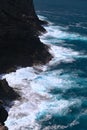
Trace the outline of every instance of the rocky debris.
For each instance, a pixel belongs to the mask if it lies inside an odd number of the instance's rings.
[[[8,100],[6,99],[12,100],[20,97],[19,94],[14,91],[8,84],[6,80],[7,79],[2,79],[4,80],[0,80],[0,99],[3,99]]]

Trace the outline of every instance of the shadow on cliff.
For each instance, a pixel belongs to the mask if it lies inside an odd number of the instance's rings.
[[[0,71],[1,73],[5,72],[12,71],[18,66],[24,67],[29,66],[31,66],[37,64],[44,64],[48,62],[52,57],[50,53],[48,51],[49,48],[40,41],[38,37],[41,34],[46,32],[46,31],[42,26],[42,24],[46,24],[47,22],[39,20],[36,14],[34,9],[33,0],[17,1],[19,0],[10,1],[12,0],[2,0],[4,1],[0,2]]]

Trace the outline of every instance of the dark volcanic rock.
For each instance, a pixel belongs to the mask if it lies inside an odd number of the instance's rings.
[[[0,80],[0,99],[7,99],[12,100],[20,97],[8,84],[6,80],[7,79],[2,79],[4,80]]]
[[[1,1],[0,2],[0,72],[5,72],[7,71],[11,68],[13,68],[17,66],[31,66],[35,64],[43,64],[48,62],[52,57],[48,51],[48,47],[39,41],[38,35],[45,31],[45,30],[41,25],[45,23],[45,22],[39,20],[35,13],[33,4],[33,0],[20,0],[22,1],[16,0],[3,0]]]
[[[0,125],[0,130],[8,130],[8,128],[6,126]]]

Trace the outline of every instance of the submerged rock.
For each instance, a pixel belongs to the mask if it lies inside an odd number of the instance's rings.
[[[35,64],[44,64],[48,62],[52,57],[48,51],[48,47],[41,42],[38,37],[42,32],[46,32],[46,31],[41,25],[45,23],[45,22],[39,20],[36,14],[34,9],[33,0],[21,0],[23,1],[15,0],[2,0],[4,1],[0,1],[0,72],[7,72],[11,68],[16,68],[17,66],[21,66],[25,67],[27,66],[31,66]]]

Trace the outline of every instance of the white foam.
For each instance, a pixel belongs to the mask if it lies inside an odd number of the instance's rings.
[[[27,68],[22,68],[15,71],[17,72],[13,72],[9,74],[7,74],[2,76],[3,80],[5,77],[9,83],[9,85],[14,86],[14,84],[24,84],[24,80],[27,80],[25,79],[30,80],[31,80],[35,78],[36,76],[35,72],[34,74],[34,69],[31,67],[25,67]]]
[[[45,120],[47,120],[51,118],[51,116],[56,114],[59,116],[65,115],[69,113],[70,107],[75,106],[77,107],[81,105],[81,100],[77,98],[73,99],[69,98],[71,99],[66,100],[62,98],[61,94],[53,95],[49,92],[54,89],[56,89],[54,88],[60,89],[63,91],[72,87],[72,82],[70,78],[70,74],[66,74],[62,76],[59,75],[62,73],[62,70],[52,71],[47,71],[47,70],[49,66],[58,64],[62,62],[72,62],[76,59],[75,58],[79,56],[79,52],[77,52],[69,48],[61,47],[54,45],[50,44],[51,48],[50,51],[54,57],[49,63],[43,66],[38,66],[23,68],[19,69],[15,72],[2,76],[2,78],[6,78],[6,79],[11,87],[12,87],[17,91],[18,91],[21,96],[21,99],[13,102],[13,106],[10,108],[9,113],[9,117],[7,121],[6,120],[6,125],[12,130],[40,130],[40,124],[38,124],[37,119],[44,115]],[[42,37],[41,36],[42,41],[44,40],[48,42],[49,40],[53,38],[53,40],[57,42],[57,40],[59,41],[71,38],[72,39],[76,38],[77,40],[79,37],[79,35],[71,34],[67,33],[63,28],[59,28],[58,26],[51,26],[46,28],[48,31],[49,32]],[[67,128],[66,126],[61,126],[61,128]],[[56,128],[60,128],[59,126],[56,126]],[[50,129],[48,128],[47,128],[48,130]]]
[[[70,48],[63,47],[63,46],[58,46],[58,44],[60,45],[61,42],[61,45],[62,45],[63,42],[64,44],[64,40],[78,40],[87,41],[87,37],[86,36],[82,36],[78,34],[67,32],[67,28],[65,26],[65,28],[63,27],[52,25],[49,26],[47,26],[45,27],[47,31],[47,33],[46,33],[42,36],[40,36],[41,41],[43,42],[49,46],[50,46],[50,50],[49,50],[50,52],[54,57],[49,64],[51,65],[55,64],[54,65],[58,64],[62,62],[72,62],[76,60],[78,58],[87,58],[87,55],[83,55],[85,54],[83,52],[79,52],[74,50]]]
[[[45,28],[47,31],[46,35],[45,33],[44,36],[41,36],[42,39],[46,38],[44,39],[48,38],[50,41],[54,38],[56,38],[58,40],[76,40],[87,41],[87,36],[81,36],[80,34],[68,32],[66,26],[65,28],[60,26],[57,26],[53,25],[55,26],[51,25],[50,26],[46,26]]]
[[[38,14],[39,19],[43,20],[47,20],[47,17],[39,15]]]
[[[54,98],[53,100],[49,100],[46,102],[42,102],[39,107],[39,110],[40,108],[38,115],[37,113],[37,117],[39,120],[42,116],[46,117],[44,116],[51,115],[56,115],[57,113],[57,116],[63,116],[67,114],[68,113],[70,113],[70,107],[73,106],[77,106],[77,107],[81,105],[81,101],[79,99],[69,100],[65,100],[63,99],[57,100]]]
[[[69,100],[60,99],[60,93],[59,96],[59,101],[58,99],[58,95],[57,98],[49,93],[50,90],[55,88],[56,87],[60,87],[58,88],[64,89],[65,86],[62,83],[65,81],[57,76],[62,72],[57,71],[59,72],[41,72],[37,74],[34,73],[36,73],[34,69],[30,67],[26,67],[28,68],[22,68],[13,73],[8,74],[4,76],[12,87],[18,91],[21,95],[21,99],[14,102],[12,103],[14,104],[11,109],[10,107],[9,113],[9,117],[7,121],[6,120],[6,125],[12,130],[20,129],[24,130],[23,129],[27,130],[28,129],[32,129],[39,130],[40,126],[36,121],[44,112],[46,117],[51,118],[51,115],[56,113],[60,115],[61,116],[68,113],[70,105],[71,106],[76,104],[80,105],[80,101],[76,100],[77,99],[73,100],[67,101]],[[63,88],[61,87],[62,85],[63,87]]]
[[[53,65],[54,63],[54,65],[59,64],[62,62],[70,63],[71,62],[75,61],[77,57],[78,58],[83,57],[83,55],[85,59],[87,56],[84,56],[84,55],[84,53],[81,57],[80,52],[74,51],[73,49],[62,47],[55,45],[50,44],[50,47],[49,52],[53,55],[53,59],[49,62],[49,65]]]
[[[57,125],[47,126],[44,128],[42,129],[45,130],[64,130],[65,129],[76,125],[80,123],[79,122],[75,120],[73,121],[68,125]]]
[[[34,80],[30,83],[31,86],[34,91],[39,93],[40,94],[47,94],[45,93],[49,92],[54,89],[60,89],[64,91],[69,88],[71,88],[72,84],[72,81],[69,80],[70,77],[69,76],[67,77],[64,76],[64,78],[62,77],[60,77],[59,73],[61,72],[57,72],[53,71],[52,73],[52,71],[48,73],[45,73],[39,76]],[[67,80],[68,77],[68,82]]]

